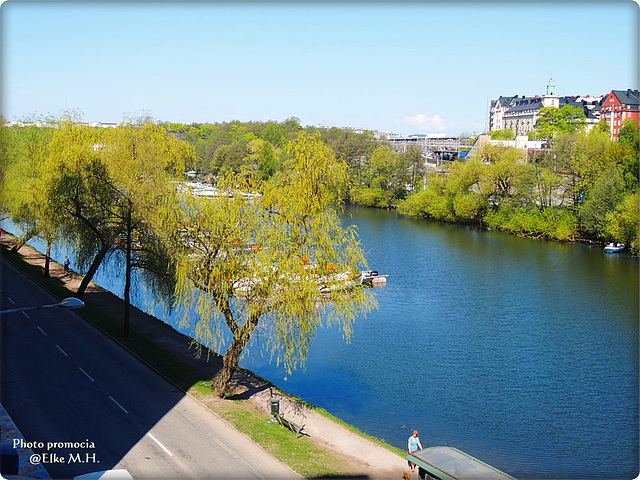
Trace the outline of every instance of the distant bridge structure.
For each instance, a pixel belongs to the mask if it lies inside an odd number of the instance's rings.
[[[398,136],[393,136],[386,139],[390,147],[395,151],[403,153],[410,147],[415,146],[419,148],[428,163],[439,163],[445,161],[454,161],[471,148],[471,138],[463,136],[450,136],[442,134],[416,134],[404,137]]]

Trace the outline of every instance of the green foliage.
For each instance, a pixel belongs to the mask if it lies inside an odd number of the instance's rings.
[[[302,364],[317,330],[324,321],[340,324],[348,340],[355,317],[373,307],[374,299],[360,288],[344,289],[366,264],[353,227],[343,227],[336,209],[348,185],[347,163],[338,160],[318,136],[302,131],[287,147],[288,160],[283,171],[277,173],[269,183],[253,177],[230,174],[217,178],[218,188],[232,193],[212,200],[187,196],[181,199],[182,208],[178,209],[171,203],[161,208],[159,222],[165,230],[166,239],[172,246],[177,274],[176,290],[182,303],[197,314],[195,329],[197,340],[217,350],[226,349],[223,369],[216,381],[217,394],[223,396],[228,392],[230,379],[244,350],[251,345],[255,333],[261,333],[261,345],[290,371]],[[262,194],[249,199],[238,193],[238,189]],[[231,344],[224,346],[225,330],[232,334]],[[194,317],[188,315],[183,321],[194,322]]]
[[[566,105],[562,108],[550,107],[545,107],[540,110],[536,126],[537,137],[547,139],[553,138],[556,134],[567,133],[574,133],[583,129],[586,124],[586,117],[583,110],[578,107],[574,107],[570,105]]]
[[[454,196],[445,194],[446,180],[437,173],[432,173],[429,177],[427,188],[409,197],[403,202],[399,204],[398,208],[399,212],[431,219],[451,222],[456,220],[453,203]]]
[[[615,210],[623,195],[623,182],[618,172],[614,169],[610,169],[602,174],[596,181],[580,210],[579,216],[582,228],[585,233],[597,238],[604,238],[606,234],[609,214]]]
[[[487,200],[480,195],[474,192],[467,192],[456,195],[453,201],[453,206],[455,217],[459,221],[467,223],[476,222],[482,218],[488,206]]]
[[[357,188],[351,188],[350,195],[350,199],[354,204],[369,207],[388,208],[392,208],[394,204],[391,192],[379,187],[363,187]]]
[[[397,207],[401,213],[437,220],[466,223],[477,223],[519,235],[570,241],[578,237],[604,240],[616,232],[616,238],[630,238],[635,230],[626,227],[633,205],[624,196],[636,192],[637,173],[631,174],[637,129],[628,124],[623,141],[613,142],[606,133],[600,131],[565,133],[554,136],[550,150],[534,163],[529,163],[521,150],[484,145],[476,156],[466,163],[456,162],[429,175],[427,188],[409,197]]]
[[[502,150],[495,161],[486,167],[486,174],[492,186],[494,201],[499,202],[507,198],[511,198],[521,194],[523,188],[528,187],[527,180],[527,169],[524,164],[524,153],[520,150],[511,148],[511,149]]]
[[[222,172],[234,172],[239,173],[244,165],[244,160],[248,155],[247,142],[243,140],[241,141],[235,141],[230,144],[220,146],[215,152],[214,157],[209,166],[211,172],[215,174]]]
[[[276,147],[280,148],[284,148],[288,142],[288,132],[284,125],[276,123],[271,122],[261,131],[260,138],[270,143]]]
[[[170,129],[175,132],[180,132],[189,143],[195,148],[198,171],[205,173],[211,173],[215,175],[226,171],[240,172],[255,168],[257,158],[251,155],[257,152],[251,151],[249,144],[255,140],[261,140],[272,145],[274,152],[281,152],[301,128],[297,119],[293,117],[281,123],[275,122],[241,122],[237,120],[229,122],[210,124],[193,124],[189,127],[179,124],[180,128]],[[273,165],[265,169],[263,173],[267,178],[273,174],[272,170],[279,168],[281,161],[277,154]],[[164,125],[174,126],[171,122]]]
[[[491,139],[494,140],[513,140],[517,137],[516,136],[512,129],[506,129],[502,130],[496,130],[491,132]]]
[[[397,201],[406,197],[407,193],[407,186],[412,180],[412,171],[415,171],[416,180],[422,172],[415,164],[416,152],[411,151],[406,153],[400,154],[391,149],[388,145],[382,144],[374,149],[369,159],[365,161],[363,173],[360,177],[361,185],[386,192],[383,196],[376,194],[382,202],[379,206],[384,208],[394,205]],[[370,192],[366,197],[373,198]],[[357,194],[360,190],[353,190]]]
[[[213,177],[231,172],[237,173],[253,171],[259,173],[262,179],[270,179],[282,170],[286,170],[287,146],[296,139],[299,132],[304,131],[310,134],[319,134],[321,141],[329,147],[334,156],[348,165],[350,181],[362,188],[382,189],[385,193],[352,190],[359,197],[351,201],[385,208],[392,207],[400,200],[406,197],[409,191],[421,188],[425,173],[425,164],[420,151],[414,148],[398,154],[385,145],[379,145],[371,132],[357,132],[353,130],[335,128],[319,130],[313,127],[302,128],[297,117],[291,117],[282,122],[244,122],[236,121],[217,123],[212,125],[200,124],[185,125],[166,122],[163,127],[182,136],[195,148],[197,170]]]
[[[1,151],[3,180],[2,187],[0,194],[2,208],[15,222],[23,225],[26,230],[32,230],[38,232],[45,228],[53,227],[52,219],[43,217],[54,212],[47,212],[46,200],[43,196],[45,167],[45,162],[49,152],[49,146],[54,129],[32,126],[23,128],[13,127],[3,127],[1,135],[3,147]]]
[[[20,128],[7,128],[3,126],[1,135],[2,139],[2,187],[0,191],[0,204],[4,213],[10,216],[15,224],[20,225],[25,233],[15,250],[16,251],[33,236],[39,236],[46,244],[46,250],[44,275],[49,277],[50,252],[54,243],[60,239],[62,229],[59,219],[59,213],[53,206],[46,194],[46,160],[49,153],[49,146],[54,128],[31,126]]]
[[[639,185],[640,163],[640,137],[638,125],[633,121],[629,120],[625,120],[618,136],[618,142],[624,150],[623,154],[618,160],[623,178],[625,183],[625,190],[628,192],[633,192],[637,190]]]
[[[335,128],[320,130],[321,138],[334,152],[337,157],[345,161],[351,170],[354,178],[359,180],[366,172],[366,165],[378,143],[370,132],[358,133],[352,130]]]
[[[408,176],[407,181],[411,188],[415,190],[420,186],[426,174],[425,160],[420,149],[417,147],[413,146],[408,148],[405,152],[401,153],[402,160],[399,163],[399,168],[408,168]]]
[[[602,119],[598,123],[594,125],[593,130],[600,133],[604,133],[609,134],[610,129],[608,124],[606,120]]]
[[[634,255],[638,255],[640,247],[640,227],[639,223],[640,213],[640,203],[638,191],[626,196],[623,201],[618,204],[615,210],[607,214],[606,236],[610,239],[614,241],[626,243]]]
[[[578,231],[577,227],[578,223],[574,214],[567,210],[563,211],[555,208],[546,208],[541,211],[536,208],[514,207],[506,203],[495,210],[490,211],[484,218],[485,224],[489,227],[519,235],[565,241],[574,239]]]

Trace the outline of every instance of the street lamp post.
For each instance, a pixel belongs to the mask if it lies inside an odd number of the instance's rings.
[[[60,302],[55,304],[47,305],[34,306],[24,307],[0,311],[0,314],[6,314],[24,311],[32,310],[36,310],[50,308],[59,308],[74,309],[81,308],[85,305],[83,301],[75,297],[69,297],[64,299]]]

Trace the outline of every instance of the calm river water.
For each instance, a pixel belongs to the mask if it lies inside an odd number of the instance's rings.
[[[605,255],[601,248],[524,239],[505,234],[417,220],[387,211],[353,208],[350,221],[357,225],[371,268],[390,275],[386,287],[375,289],[380,308],[357,323],[351,345],[344,344],[338,331],[321,331],[310,352],[306,371],[287,376],[258,355],[243,364],[282,387],[369,433],[403,449],[412,429],[419,429],[423,446],[450,445],[460,449],[519,478],[635,478],[638,473],[638,342],[639,274],[637,258]]]
[[[510,235],[418,220],[382,210],[351,208],[348,222],[356,224],[371,268],[389,275],[387,286],[374,289],[380,308],[357,322],[351,344],[346,345],[337,329],[321,330],[311,349],[305,371],[288,374],[268,362],[268,356],[252,355],[241,364],[285,389],[369,433],[403,449],[412,430],[419,429],[423,446],[450,445],[460,449],[520,479],[531,478],[634,478],[638,475],[639,385],[638,345],[639,277],[638,260],[625,255],[604,255],[602,248],[518,238]],[[106,269],[97,283],[114,283]]]

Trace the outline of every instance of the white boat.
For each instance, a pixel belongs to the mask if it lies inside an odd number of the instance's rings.
[[[387,279],[388,275],[380,275],[377,271],[373,270],[369,270],[365,271],[361,271],[360,282],[365,285],[380,285],[385,284]]]
[[[623,243],[617,243],[611,242],[613,243],[609,243],[604,249],[604,253],[618,253],[623,252],[625,248],[625,244]]]

